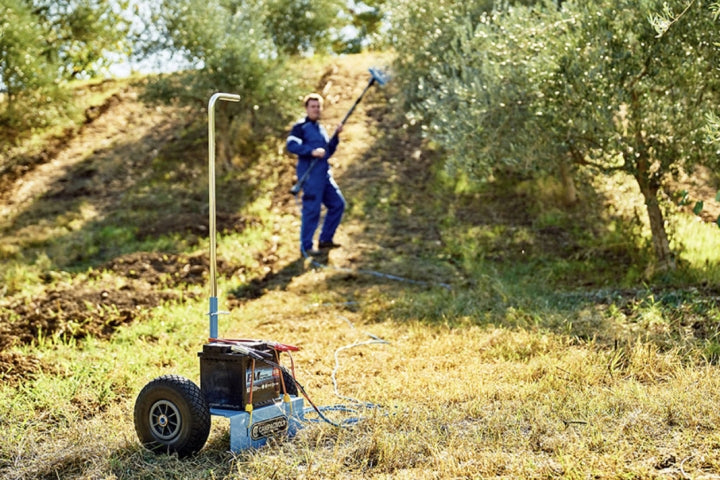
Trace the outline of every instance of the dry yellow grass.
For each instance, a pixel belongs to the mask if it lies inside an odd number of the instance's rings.
[[[6,434],[1,466],[4,478],[333,478],[361,479],[370,478],[713,478],[720,469],[717,397],[720,381],[717,367],[683,362],[676,352],[661,352],[652,344],[639,341],[615,350],[539,329],[473,325],[471,321],[452,327],[391,318],[377,323],[367,310],[392,308],[392,303],[370,288],[345,299],[328,287],[336,273],[330,270],[308,270],[283,291],[272,291],[221,318],[221,334],[231,337],[248,335],[298,344],[303,349],[294,356],[298,378],[318,405],[354,404],[336,396],[331,379],[334,371],[339,394],[378,406],[357,412],[364,420],[354,427],[341,429],[322,423],[310,423],[293,439],[274,442],[256,451],[228,453],[227,421],[216,417],[208,444],[198,455],[186,461],[152,454],[139,447],[131,424],[134,396],[148,379],[166,373],[180,373],[198,382],[197,356],[206,327],[203,317],[204,302],[159,309],[151,323],[124,328],[112,343],[90,341],[82,346],[61,344],[41,348],[43,362],[55,366],[57,373],[41,377],[17,390],[2,388],[2,420]],[[411,296],[413,287],[381,286]],[[354,414],[326,413],[337,421]],[[388,343],[363,344],[377,337]]]
[[[389,223],[396,220],[386,206],[398,201],[382,180],[387,172],[401,184],[395,164],[362,148],[376,120],[367,120],[364,103],[355,115],[362,120],[348,131],[346,155],[338,160],[338,176],[352,202],[339,239],[346,246],[330,253],[328,263],[340,268],[318,268],[295,257],[298,220],[294,211],[272,206],[265,221],[274,231],[252,241],[241,234],[222,235],[219,247],[220,257],[253,261],[269,250],[281,260],[271,266],[249,268],[220,278],[220,307],[231,311],[219,321],[223,337],[254,337],[291,343],[302,347],[294,356],[298,379],[318,405],[354,405],[347,397],[375,405],[350,414],[327,412],[335,421],[357,415],[363,420],[349,429],[311,422],[292,439],[281,439],[255,451],[229,452],[228,421],[215,417],[208,444],[197,455],[185,460],[146,452],[138,443],[131,418],[136,395],[151,378],[172,372],[199,381],[198,354],[207,335],[207,288],[203,285],[182,286],[183,300],[158,306],[140,320],[120,327],[111,339],[39,339],[35,344],[16,347],[12,352],[34,358],[44,367],[19,383],[0,385],[0,477],[7,479],[381,479],[720,478],[719,373],[717,365],[704,361],[698,351],[674,339],[672,327],[662,311],[648,308],[638,325],[610,307],[568,309],[546,319],[544,310],[528,312],[507,304],[503,312],[491,315],[481,308],[442,312],[442,306],[477,300],[482,307],[495,296],[505,303],[513,287],[491,272],[449,290],[437,285],[416,285],[355,271],[356,266],[394,275],[414,274],[417,279],[447,281],[429,263],[399,261],[378,246],[394,233]],[[232,296],[252,279],[285,272],[253,299]],[[338,60],[338,71],[359,78],[373,58]],[[396,244],[411,247],[419,232],[435,246],[434,228],[415,224]],[[378,199],[360,194],[380,182],[386,189]],[[328,120],[336,119],[346,107],[339,101],[329,107]],[[40,282],[35,272],[25,281],[19,273],[17,284]],[[431,303],[441,312],[432,315],[420,310]],[[423,208],[419,204],[400,204],[403,211]],[[414,200],[423,193],[409,185]]]

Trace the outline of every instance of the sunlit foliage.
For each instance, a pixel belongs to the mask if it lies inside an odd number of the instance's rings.
[[[109,54],[113,52],[126,52],[128,47],[126,40],[126,23],[121,14],[125,2],[104,0],[72,0],[60,2],[48,0],[4,0],[0,5],[0,90],[6,94],[5,102],[0,105],[0,125],[13,131],[45,126],[73,110],[64,87],[66,81],[95,76],[110,64]]]
[[[718,26],[708,2],[596,0],[564,2],[547,1],[533,6],[506,6],[483,12],[484,1],[465,5],[462,15],[452,2],[423,2],[417,9],[438,13],[428,31],[427,48],[417,56],[400,54],[413,106],[411,120],[424,122],[428,136],[446,148],[450,170],[465,172],[478,179],[486,179],[500,169],[553,172],[565,164],[603,174],[620,169],[635,178],[647,204],[656,256],[661,267],[673,267],[660,203],[664,186],[682,170],[689,171],[697,164],[717,167],[717,150],[707,140],[707,115],[715,109],[720,93]],[[398,48],[413,52],[412,47],[400,39]]]

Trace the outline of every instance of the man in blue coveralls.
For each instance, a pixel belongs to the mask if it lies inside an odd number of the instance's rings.
[[[304,103],[307,116],[293,126],[286,143],[288,151],[298,156],[296,172],[298,178],[302,178],[315,158],[317,161],[303,184],[302,209],[302,220],[300,234],[300,247],[302,255],[318,255],[323,250],[339,247],[332,239],[341,220],[345,207],[345,201],[339,188],[332,176],[328,159],[334,154],[339,142],[338,134],[342,131],[342,123],[337,127],[336,134],[329,138],[327,132],[319,122],[322,110],[322,97],[316,93],[305,96]],[[318,250],[313,250],[313,238],[319,223],[322,204],[327,210],[319,238]]]

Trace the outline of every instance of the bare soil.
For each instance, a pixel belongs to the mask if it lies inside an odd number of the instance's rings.
[[[147,105],[140,100],[137,89],[129,86],[86,114],[86,124],[52,139],[40,153],[13,158],[0,165],[0,236],[23,238],[43,231],[49,218],[62,214],[64,206],[81,200],[102,212],[121,209],[126,190],[144,178],[159,150],[182,156],[181,134],[194,121],[182,107]],[[391,251],[400,256],[416,257],[444,240],[434,224],[425,220],[430,209],[450,208],[456,216],[477,224],[490,222],[512,228],[530,225],[533,198],[513,193],[496,200],[474,196],[461,198],[451,205],[427,196],[427,184],[432,181],[433,152],[424,149],[419,136],[390,113],[388,103],[392,90],[372,88],[344,127],[338,152],[332,159],[334,175],[347,197],[374,198],[387,209],[374,209],[374,215],[384,215],[362,223],[344,222],[336,240],[344,246],[331,252],[332,263],[348,268],[358,264],[360,258]],[[84,274],[59,282],[49,273],[43,293],[32,298],[22,295],[0,298],[0,380],[18,382],[48,368],[30,354],[20,354],[15,347],[36,343],[40,337],[86,338],[111,336],[119,326],[142,319],[156,306],[169,301],[181,302],[193,296],[183,286],[208,283],[208,255],[189,256],[157,252],[137,252],[115,257]],[[219,258],[218,273],[227,276],[248,274],[250,280],[229,295],[230,308],[264,294],[268,289],[283,288],[306,267],[295,251],[274,244],[254,255],[264,271],[247,273],[242,265],[232,265]],[[332,132],[369,81],[367,68],[385,60],[366,56],[341,60],[329,65],[315,87],[326,99],[323,121]],[[174,233],[198,239],[208,236],[207,212],[190,209],[178,215],[158,215],[140,227],[136,236],[144,239]],[[569,257],[579,253],[570,233],[553,226],[538,230],[531,243],[501,245],[487,254],[499,261],[520,251],[554,252]],[[294,181],[294,158],[288,155],[266,168],[279,176],[270,207],[275,213],[296,213],[299,205],[288,192]],[[219,209],[217,219],[219,231],[239,232],[256,221]],[[122,287],[109,288],[101,282],[85,281],[106,274],[122,279]],[[714,202],[707,202],[705,220],[714,221],[720,209]],[[693,195],[708,197],[709,192],[687,180]],[[414,272],[419,280],[437,280],[437,272]],[[612,251],[595,253],[608,256],[608,263],[625,263]],[[345,279],[356,287],[361,282],[350,272]],[[172,175],[192,177],[193,173],[178,170]],[[381,135],[382,131],[392,131],[394,135]],[[286,233],[288,225],[277,227]]]
[[[175,132],[187,124],[183,109],[145,105],[138,98],[137,88],[130,87],[109,97],[104,104],[86,112],[86,123],[77,129],[68,129],[60,136],[50,140],[41,152],[5,161],[0,179],[0,216],[5,235],[22,237],[24,231],[37,232],[48,222],[42,212],[61,213],[65,205],[80,199],[100,209],[114,204],[120,205],[127,186],[141,179],[156,150],[177,139]],[[107,272],[125,280],[121,288],[109,289],[77,275],[69,281],[57,281],[51,273],[44,279],[49,287],[34,299],[19,296],[2,299],[0,313],[0,377],[9,382],[31,376],[43,367],[34,357],[10,351],[12,347],[34,343],[41,337],[84,338],[88,336],[107,337],[120,325],[140,319],[153,307],[168,301],[181,301],[189,295],[179,286],[183,284],[199,284],[207,281],[208,256],[192,257],[162,253],[137,252],[116,258],[87,273],[90,280]],[[207,235],[208,215],[189,213],[178,218],[159,217],[157,221],[142,226],[138,233],[140,238],[174,232]],[[223,213],[217,216],[220,230],[241,230],[248,223],[238,215]],[[122,171],[107,169],[106,165],[122,165]],[[50,206],[41,211],[37,206],[43,202]],[[226,265],[219,261],[219,270],[224,273]]]
[[[142,319],[154,307],[169,301],[180,301],[196,298],[183,287],[189,285],[203,285],[208,283],[208,256],[194,256],[141,252],[120,256],[88,274],[88,280],[78,277],[69,283],[60,282],[44,291],[42,295],[31,299],[19,298],[9,300],[0,316],[0,378],[11,381],[31,376],[42,367],[34,357],[7,351],[15,346],[31,344],[42,337],[58,337],[81,340],[88,336],[106,338],[113,334],[118,326]],[[103,282],[88,281],[109,273],[124,280],[119,288],[108,289],[97,286]],[[218,260],[218,272],[222,275],[231,275],[235,273],[224,261]]]
[[[173,149],[181,131],[190,125],[186,110],[177,107],[146,105],[140,100],[137,88],[129,87],[109,97],[105,103],[86,112],[86,123],[77,129],[69,129],[47,143],[42,152],[6,159],[0,167],[0,227],[8,237],[20,237],[42,229],[47,222],[44,216],[62,213],[63,206],[80,199],[102,210],[121,205],[124,191],[144,177],[158,149]],[[57,281],[50,273],[45,280],[48,286],[41,295],[31,298],[20,295],[0,299],[0,379],[14,383],[48,368],[30,354],[19,354],[13,347],[31,344],[43,336],[82,339],[88,336],[109,337],[121,325],[140,320],[154,307],[168,301],[183,301],[192,297],[183,286],[207,284],[209,274],[208,255],[191,256],[152,252],[136,252],[115,258],[87,272],[90,280],[107,273],[124,280],[119,288],[103,288],[103,282],[89,282],[81,275],[71,276],[71,281]],[[359,62],[346,62],[330,65],[316,87],[326,98],[324,122],[330,132],[363,89],[368,79],[367,70],[373,59],[364,58]],[[230,302],[236,304],[262,295],[265,290],[285,283],[303,268],[299,259],[278,254],[276,247],[256,254],[266,273],[230,295]],[[377,121],[378,110],[366,109],[365,104],[371,104],[374,93],[370,92],[356,110],[343,135],[343,154],[335,165],[337,179],[345,175],[348,164],[368,149],[364,138],[369,124]],[[161,215],[138,229],[139,238],[175,233],[201,238],[208,235],[208,220],[206,212],[189,212],[169,217]],[[280,181],[273,195],[273,209],[289,213],[298,207],[288,191],[294,182],[294,160],[288,156],[283,163],[272,167],[281,170]],[[225,211],[217,211],[218,231],[241,231],[253,221]],[[218,274],[228,276],[243,273],[243,267],[218,260]],[[335,260],[343,262],[346,255],[337,250]]]

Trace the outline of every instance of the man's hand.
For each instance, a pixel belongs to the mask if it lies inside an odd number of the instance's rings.
[[[337,127],[335,133],[338,134],[342,132],[344,125],[343,123],[339,123]]]
[[[311,153],[313,157],[322,158],[325,156],[326,152],[324,148],[319,147],[315,149],[311,151]]]

